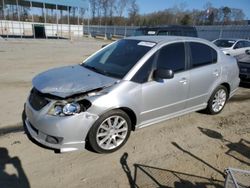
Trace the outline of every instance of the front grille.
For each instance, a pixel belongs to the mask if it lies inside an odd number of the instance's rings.
[[[43,93],[41,93],[34,88],[31,91],[31,93],[29,97],[29,102],[32,107],[36,110],[38,111],[40,110],[50,102],[46,99],[45,98],[42,94]]]

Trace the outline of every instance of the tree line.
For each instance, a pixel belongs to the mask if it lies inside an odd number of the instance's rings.
[[[90,4],[91,16],[90,24],[97,25],[129,25],[144,26],[167,25],[175,24],[182,25],[224,25],[241,24],[245,24],[245,15],[242,9],[234,8],[227,7],[227,6],[218,8],[214,7],[212,3],[208,2],[204,5],[203,10],[194,9],[192,10],[186,10],[186,4],[182,3],[177,6],[160,11],[155,12],[143,15],[139,13],[139,6],[135,0],[89,0]]]
[[[96,25],[132,25],[136,24],[136,21],[139,14],[139,7],[136,1],[137,0],[89,0],[90,6],[91,20],[91,24]],[[128,17],[124,14],[128,13]]]
[[[42,6],[33,12],[33,21],[38,22],[56,23],[58,17],[58,24],[66,24],[70,21],[70,24],[75,24],[108,25],[117,25],[140,26],[170,25],[226,25],[245,24],[245,15],[242,9],[232,8],[227,6],[218,8],[214,7],[210,2],[205,3],[202,10],[195,9],[191,10],[186,9],[186,4],[182,3],[173,7],[163,10],[147,14],[140,14],[140,8],[136,0],[89,0],[90,6],[91,7],[78,9],[75,7],[71,7],[67,11],[67,7],[56,12],[55,7],[43,9]],[[15,0],[8,0],[9,4],[6,3],[4,8],[2,5],[3,0],[0,0],[0,19],[15,20],[28,21],[32,21],[31,13],[32,11],[27,2],[19,0],[21,6],[17,6]],[[68,13],[70,17],[68,20]]]

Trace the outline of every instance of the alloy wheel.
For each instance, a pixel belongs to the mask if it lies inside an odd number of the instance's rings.
[[[217,113],[218,112],[222,110],[226,102],[227,98],[227,94],[225,90],[224,89],[220,89],[215,93],[212,103],[212,107],[213,111]]]
[[[126,137],[128,133],[128,124],[126,120],[122,117],[118,115],[117,115],[106,118],[103,122],[102,122],[97,131],[96,138],[97,143],[99,147],[105,150],[111,150],[121,145],[126,138]]]

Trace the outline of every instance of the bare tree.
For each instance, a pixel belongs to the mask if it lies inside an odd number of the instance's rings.
[[[98,1],[96,0],[89,0],[91,12],[92,20],[95,21],[97,12],[98,10],[97,11],[98,7]]]
[[[231,9],[228,7],[224,7],[222,8],[223,14],[223,21],[226,25],[230,20],[230,17]]]
[[[136,1],[137,0],[131,0],[130,3],[128,10],[129,17],[130,23],[130,24],[135,25],[136,25],[138,16],[139,16],[139,7]]]
[[[189,14],[185,14],[184,16],[180,21],[181,24],[184,25],[190,25],[191,23],[191,18]]]
[[[116,11],[119,18],[120,16],[120,19],[123,15],[125,11],[128,4],[128,1],[126,0],[118,0],[116,4]]]
[[[2,2],[0,0],[0,19],[4,19],[4,10]]]
[[[241,9],[233,8],[231,8],[231,17],[232,21],[233,21],[237,24],[238,24],[242,23],[243,19],[244,21],[245,15]]]
[[[112,25],[113,23],[113,18],[115,10],[115,8],[116,0],[108,0],[108,9],[109,21],[109,25]]]

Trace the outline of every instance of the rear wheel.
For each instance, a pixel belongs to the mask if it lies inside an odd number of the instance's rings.
[[[100,117],[94,124],[91,129],[89,133],[88,139],[91,146],[94,150],[100,153],[110,153],[115,151],[122,147],[125,144],[129,137],[131,130],[131,121],[129,117],[124,111],[120,110],[113,110],[109,112],[108,112]]]
[[[228,91],[226,87],[221,85],[222,86],[217,87],[211,96],[208,102],[207,109],[206,107],[206,112],[210,114],[216,114],[220,113],[223,109],[227,101],[228,97]]]

